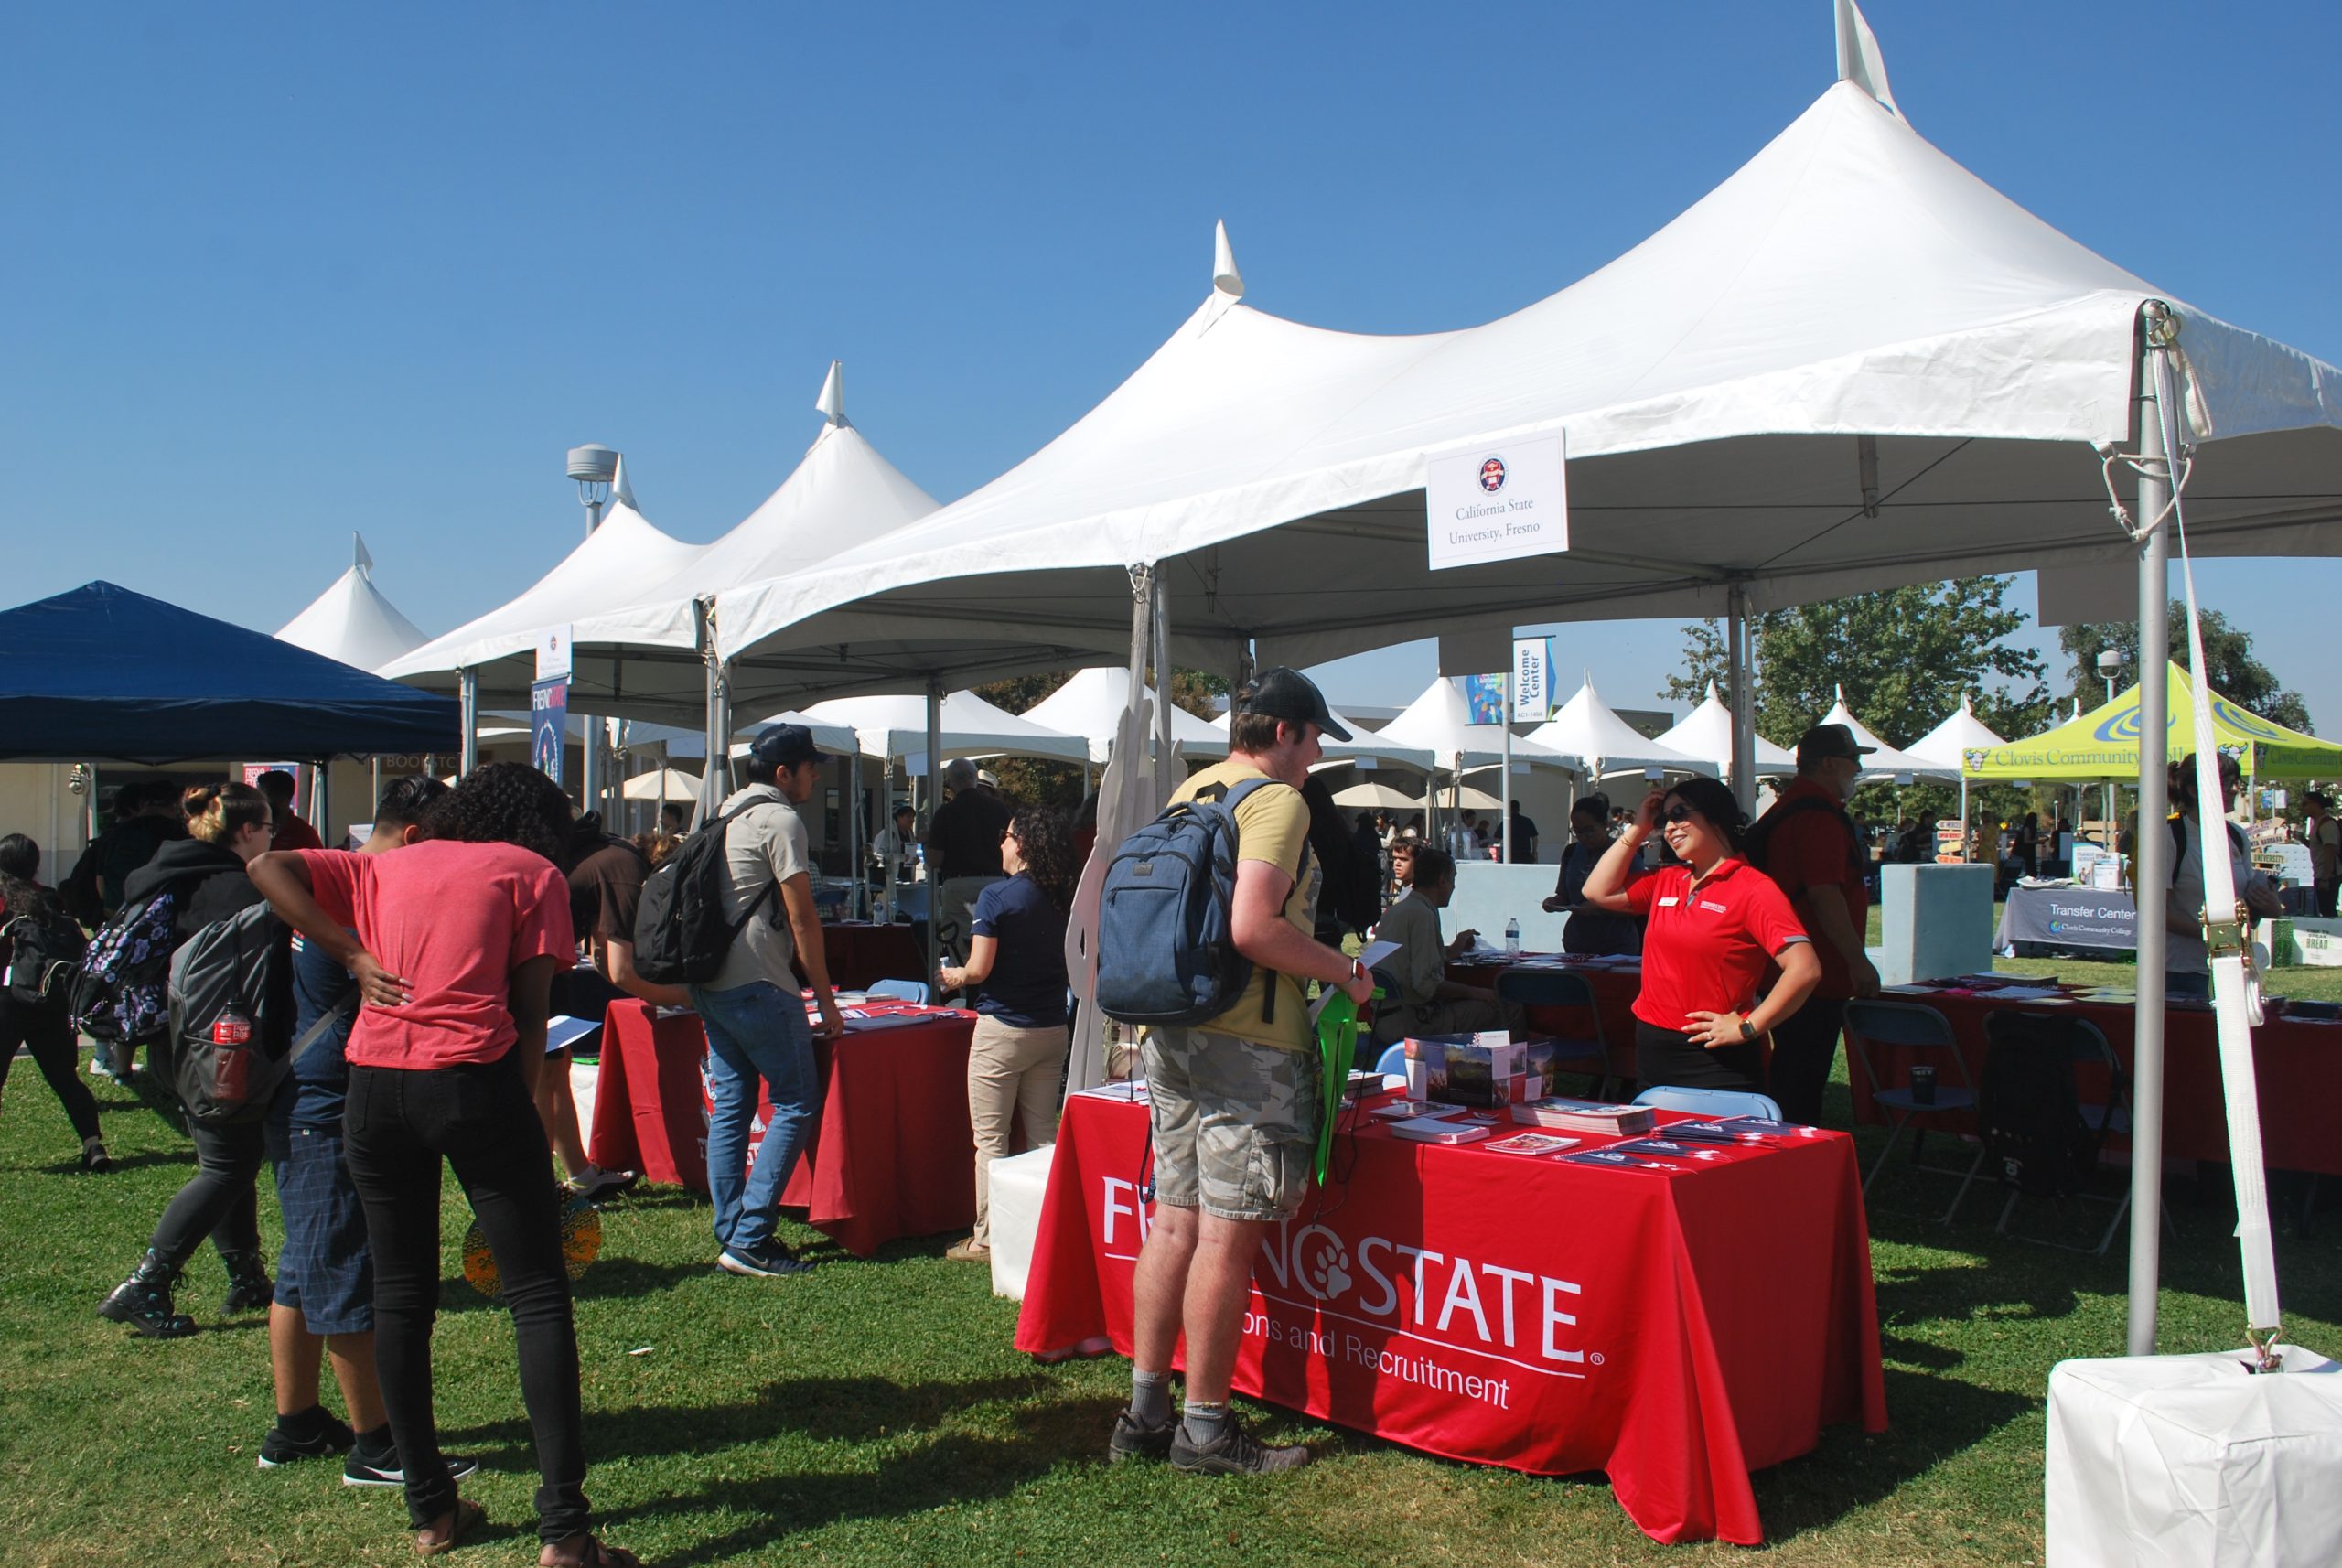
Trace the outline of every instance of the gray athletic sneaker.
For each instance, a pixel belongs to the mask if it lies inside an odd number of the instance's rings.
[[[1183,1472],[1214,1474],[1266,1474],[1295,1469],[1309,1463],[1313,1455],[1305,1445],[1273,1447],[1263,1445],[1245,1432],[1231,1413],[1219,1438],[1200,1448],[1190,1441],[1184,1420],[1176,1423],[1167,1455],[1174,1467]]]
[[[1109,1444],[1109,1461],[1113,1465],[1134,1459],[1162,1460],[1169,1457],[1176,1430],[1181,1423],[1176,1414],[1157,1426],[1142,1425],[1128,1408],[1117,1412]]]

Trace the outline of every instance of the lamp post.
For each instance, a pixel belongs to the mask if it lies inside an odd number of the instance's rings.
[[[567,451],[567,475],[576,483],[581,503],[586,510],[586,534],[589,539],[597,528],[616,478],[619,454],[603,445],[588,444]],[[604,811],[606,789],[604,757],[607,738],[601,715],[584,713],[580,799],[585,811]]]
[[[2097,667],[2107,686],[2107,702],[2111,705],[2114,700],[2116,681],[2129,660],[2119,649],[2106,648],[2098,654],[2096,661]],[[2115,786],[2111,779],[2104,784],[2106,831],[2111,850],[2117,836],[2113,825],[2115,819]]]

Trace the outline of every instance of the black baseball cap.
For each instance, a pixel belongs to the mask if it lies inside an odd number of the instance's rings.
[[[767,777],[779,768],[817,760],[822,757],[809,727],[801,725],[784,723],[770,725],[760,732],[749,747],[749,756],[759,777]]]
[[[1797,748],[1797,765],[1801,770],[1809,768],[1820,760],[1834,757],[1842,757],[1860,763],[1862,757],[1875,752],[1877,748],[1860,745],[1849,726],[1842,724],[1822,724],[1812,726],[1801,736]]]
[[[1351,733],[1334,720],[1320,690],[1306,676],[1288,667],[1275,667],[1259,673],[1235,711],[1268,716],[1291,722],[1315,724],[1329,737],[1345,742],[1352,740]]]

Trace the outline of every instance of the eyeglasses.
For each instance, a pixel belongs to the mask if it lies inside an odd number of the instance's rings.
[[[1663,820],[1669,824],[1680,824],[1691,821],[1696,814],[1693,809],[1679,801],[1667,807],[1663,814]]]

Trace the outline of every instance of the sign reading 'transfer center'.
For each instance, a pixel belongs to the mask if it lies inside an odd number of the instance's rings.
[[[1453,448],[1430,455],[1427,463],[1427,517],[1430,567],[1435,570],[1567,551],[1568,545],[1567,500],[1563,435],[1558,431],[1515,440]]]

